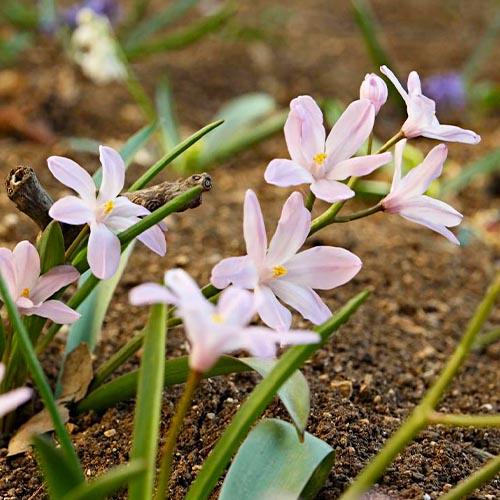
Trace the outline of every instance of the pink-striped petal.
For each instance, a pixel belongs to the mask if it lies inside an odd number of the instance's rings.
[[[278,298],[296,310],[306,319],[317,325],[322,323],[331,317],[331,312],[315,291],[308,287],[301,286],[290,281],[286,281],[281,279],[277,279],[270,283],[271,288]]]
[[[244,326],[248,324],[256,312],[254,294],[246,290],[234,287],[230,287],[222,292],[216,308],[218,314],[222,317],[224,324],[227,324],[237,326]]]
[[[375,108],[369,100],[365,99],[361,99],[351,103],[337,121],[331,131],[326,141],[327,164],[326,169],[330,165],[338,163],[354,155],[369,136],[373,128],[375,117]]]
[[[80,314],[58,300],[47,300],[41,304],[28,309],[22,309],[21,312],[27,316],[34,315],[49,319],[58,324],[71,324],[75,322],[80,318]]]
[[[334,180],[322,179],[311,184],[310,188],[314,195],[318,198],[331,203],[338,201],[345,200],[354,197],[355,193],[345,184]]]
[[[386,164],[391,161],[392,155],[389,151],[388,153],[377,154],[366,156],[361,156],[345,160],[333,166],[326,176],[327,180],[343,180],[352,176],[359,177],[364,176],[369,174],[381,166]]]
[[[94,220],[95,216],[93,211],[87,202],[82,199],[75,196],[67,196],[60,199],[53,204],[49,210],[49,216],[53,219],[65,223],[73,225],[80,225],[90,223]]]
[[[157,304],[168,304],[177,305],[178,299],[162,285],[155,283],[145,283],[133,288],[129,293],[129,301],[132,305],[139,306]]]
[[[292,320],[292,316],[289,310],[280,303],[271,289],[267,286],[259,286],[255,288],[255,295],[257,310],[260,317],[264,323],[275,330],[288,331],[290,328]]]
[[[315,289],[328,290],[343,285],[352,279],[360,270],[362,266],[361,260],[353,253],[345,249],[336,247],[324,246],[319,246],[301,252],[288,261],[287,266],[288,274],[275,281],[279,282],[283,281],[292,282],[304,287],[309,287]]]
[[[102,223],[96,223],[91,225],[90,230],[90,234],[88,246],[88,253],[87,257],[90,268],[93,274],[100,279],[109,279],[114,275],[118,268],[120,258],[121,246],[118,237],[114,234]]]
[[[264,260],[267,248],[267,239],[263,217],[260,205],[255,193],[251,190],[247,190],[244,203],[244,223],[243,221],[244,237],[248,256],[250,257],[257,266],[261,265]]]
[[[311,224],[311,213],[305,208],[302,195],[297,192],[293,192],[284,204],[278,225],[269,247],[266,260],[266,265],[270,267],[283,264],[297,252],[303,244],[309,232]]]
[[[258,279],[258,274],[255,266],[248,256],[242,256],[240,257],[233,257],[224,259],[217,264],[213,269],[211,275],[211,283],[217,288],[222,289],[232,284],[242,288],[252,289],[256,286]]]
[[[35,304],[40,304],[64,287],[74,282],[79,278],[80,274],[73,266],[67,265],[61,265],[53,268],[39,278],[30,296]]]
[[[66,186],[78,193],[86,202],[90,203],[95,202],[96,196],[96,186],[90,174],[74,161],[64,157],[52,156],[47,159],[49,169],[56,179]]]
[[[16,271],[16,282],[18,289],[18,294],[21,295],[22,291],[26,288],[30,293],[35,286],[40,275],[40,260],[38,252],[34,246],[28,241],[22,241],[16,245],[13,251],[13,261]]]
[[[140,234],[137,238],[140,241],[151,250],[162,257],[166,254],[167,246],[164,232],[162,230],[158,225],[155,225]]]
[[[265,171],[264,178],[268,183],[282,187],[286,187],[312,183],[314,179],[311,173],[305,168],[291,160],[281,159],[274,159],[269,164]]]
[[[105,146],[100,146],[99,149],[103,176],[98,198],[99,202],[105,202],[109,200],[114,200],[122,190],[125,182],[125,165],[119,153],[112,148]]]
[[[0,418],[4,416],[23,404],[31,398],[32,394],[31,389],[22,387],[11,391],[4,394],[0,395]]]
[[[474,131],[461,128],[456,126],[437,124],[428,128],[424,128],[420,134],[424,137],[451,142],[456,142],[470,144],[478,144],[481,140],[481,136],[475,133]]]

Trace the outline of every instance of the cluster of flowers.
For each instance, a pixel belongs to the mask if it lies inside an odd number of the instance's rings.
[[[298,311],[302,317],[317,325],[328,319],[332,314],[315,290],[329,290],[350,281],[360,270],[362,262],[356,255],[342,248],[321,245],[299,252],[311,230],[311,215],[299,192],[293,192],[284,204],[275,234],[268,245],[260,204],[254,192],[249,189],[245,195],[243,229],[247,256],[225,258],[213,268],[211,278],[212,285],[223,290],[216,306],[205,298],[197,285],[185,271],[178,269],[167,271],[164,284],[144,283],[130,292],[130,301],[134,306],[162,303],[174,305],[183,321],[191,345],[190,366],[196,372],[206,372],[222,354],[242,349],[260,357],[275,356],[277,346],[318,342],[319,336],[313,331],[291,331],[292,315],[283,303]],[[351,198],[355,193],[341,180],[368,174],[392,159],[390,152],[353,157],[372,132],[376,115],[387,99],[387,86],[379,76],[370,73],[361,84],[360,98],[350,104],[326,138],[321,110],[310,96],[302,96],[292,100],[284,131],[290,158],[270,161],[265,173],[266,182],[284,187],[307,184],[316,197],[331,203]],[[120,242],[115,234],[134,224],[149,211],[119,195],[124,185],[125,166],[119,154],[109,147],[100,147],[103,180],[99,190],[89,174],[72,160],[60,157],[48,158],[49,169],[56,178],[80,196],[65,196],[52,206],[50,213],[52,219],[69,224],[89,226],[88,260],[91,271],[101,279],[108,279],[116,272],[120,257]],[[406,138],[421,137],[476,144],[481,138],[471,131],[439,123],[435,115],[435,102],[423,95],[417,72],[409,73],[407,93],[388,67],[380,70],[392,81],[406,102],[408,115],[399,135],[402,139],[395,147],[395,172],[390,192],[380,203],[380,210],[395,213],[438,232],[454,243],[459,242],[448,228],[459,225],[462,215],[445,203],[424,194],[432,180],[440,176],[448,150],[443,143],[432,149],[422,163],[401,178],[402,156]],[[59,323],[70,323],[78,319],[78,314],[50,296],[78,278],[78,272],[70,266],[59,266],[40,277],[40,261],[35,247],[26,241],[18,244],[14,250],[0,249],[0,269],[21,314],[42,316]],[[165,238],[161,226],[155,226],[138,237],[144,244],[161,256],[166,252]],[[0,399],[0,405],[10,408],[22,399],[14,392]],[[257,313],[266,327],[249,326]]]

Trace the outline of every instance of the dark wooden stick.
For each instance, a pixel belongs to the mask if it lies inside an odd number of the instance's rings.
[[[42,231],[52,221],[48,213],[53,203],[52,199],[38,179],[32,167],[19,166],[11,171],[5,181],[6,190],[9,198],[16,206],[22,212],[32,219]],[[185,179],[181,179],[174,182],[166,182],[138,191],[121,193],[133,202],[154,211],[175,197],[195,186],[202,186],[204,193],[212,188],[212,178],[206,173],[192,175]],[[82,227],[62,224],[66,248],[71,243],[80,231]],[[202,192],[199,197],[180,209],[179,212],[199,206],[202,200]]]

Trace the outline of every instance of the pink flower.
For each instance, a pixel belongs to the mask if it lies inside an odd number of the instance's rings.
[[[430,197],[423,194],[427,189],[432,181],[440,176],[447,156],[447,148],[444,144],[440,144],[432,149],[421,164],[411,170],[405,177],[401,179],[401,163],[406,140],[397,143],[395,154],[395,170],[390,192],[381,202],[384,210],[390,213],[397,213],[409,220],[425,226],[439,233],[455,244],[460,244],[452,232],[446,228],[457,226],[461,221],[463,216],[451,206],[439,200]]]
[[[110,147],[100,146],[100,157],[103,173],[102,183],[97,196],[96,187],[92,178],[83,168],[68,158],[53,156],[48,159],[48,165],[51,172],[59,181],[79,194],[79,197],[67,196],[55,202],[48,213],[52,218],[61,222],[74,225],[89,224],[90,234],[88,245],[88,261],[93,274],[100,279],[107,279],[114,275],[118,267],[121,249],[120,242],[115,233],[125,230],[139,221],[139,217],[150,214],[149,210],[132,202],[125,197],[119,195],[123,188],[125,179],[125,165],[119,154]],[[162,256],[166,254],[166,243],[164,235],[160,227],[154,226],[141,234],[138,239],[154,252]]]
[[[275,357],[277,345],[286,345],[316,343],[320,340],[318,333],[303,331],[276,332],[264,327],[256,327],[248,326],[256,311],[253,295],[247,291],[232,286],[222,292],[218,304],[214,305],[205,298],[192,278],[182,269],[167,271],[165,278],[166,287],[153,283],[146,283],[135,288],[130,293],[130,302],[134,305],[143,305],[159,303],[175,304],[179,315],[183,319],[187,335],[191,344],[190,367],[195,371],[204,372],[210,369],[222,354],[242,349],[257,357]]]
[[[36,249],[29,241],[22,241],[11,251],[5,248],[0,248],[0,271],[7,285],[10,294],[21,314],[29,316],[34,315],[50,319],[59,324],[67,324],[72,323],[79,319],[80,314],[76,312],[58,300],[47,300],[62,288],[77,280],[80,274],[74,267],[68,265],[56,266],[40,277],[40,259]]]
[[[409,74],[408,81],[408,92],[406,92],[392,71],[384,65],[379,70],[389,78],[405,101],[407,108],[408,117],[401,129],[407,138],[411,138],[421,136],[434,139],[452,142],[459,142],[471,144],[476,144],[480,142],[481,137],[473,131],[450,125],[444,125],[440,124],[436,116],[436,105],[434,101],[422,94],[421,84],[419,76],[417,72],[413,71]]]
[[[289,197],[285,204],[275,233],[268,248],[265,228],[262,213],[257,197],[253,191],[247,190],[244,207],[244,235],[247,251],[247,256],[227,258],[218,263],[212,271],[211,283],[218,288],[225,288],[231,283],[241,288],[254,289],[257,301],[257,311],[264,323],[277,330],[286,330],[290,328],[292,319],[290,311],[279,302],[277,297],[295,309],[305,318],[317,325],[331,317],[331,312],[313,289],[327,290],[344,284],[357,274],[362,264],[359,258],[345,249],[325,246],[319,246],[297,253],[307,238],[311,224],[311,214],[304,206],[303,199],[300,193],[296,192]]]
[[[384,104],[387,100],[388,94],[387,86],[381,77],[371,72],[371,74],[366,74],[360,88],[360,99],[367,99],[372,102],[375,108],[376,115]]]
[[[323,122],[322,112],[314,100],[309,96],[301,96],[292,100],[290,104],[291,109],[284,127],[285,138],[291,159],[275,159],[269,163],[264,176],[268,183],[283,187],[305,184],[310,184],[310,188],[316,197],[331,203],[353,197],[354,193],[347,185],[339,181],[354,176],[364,176],[390,161],[391,153],[351,158],[368,137],[372,130],[375,116],[375,108],[369,100],[363,99],[352,102],[335,124],[327,138]]]
[[[12,411],[30,399],[32,392],[29,388],[23,388],[25,387],[16,389],[4,394],[0,394],[0,418]],[[0,382],[3,378],[5,373],[5,366],[0,362]]]

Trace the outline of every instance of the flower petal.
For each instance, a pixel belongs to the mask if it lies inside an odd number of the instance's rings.
[[[278,225],[270,244],[266,259],[266,265],[270,267],[283,264],[295,254],[303,244],[306,239],[310,229],[311,223],[311,213],[305,208],[302,196],[299,192],[293,192],[284,204]]]
[[[288,263],[287,267],[288,273],[276,282],[282,282],[280,281],[292,282],[304,287],[326,290],[334,288],[344,284],[351,280],[359,271],[362,266],[361,260],[353,253],[343,248],[326,246],[319,246],[301,252],[293,257]]]
[[[189,310],[198,310],[199,312],[212,313],[215,307],[204,297],[197,284],[186,271],[179,269],[173,269],[165,272],[165,283],[169,288],[171,293],[175,295],[178,299],[177,304],[180,309]]]
[[[394,162],[394,171],[393,178],[390,191],[391,193],[396,190],[401,180],[402,174],[402,165],[403,155],[404,149],[406,145],[406,138],[397,142],[395,147]]]
[[[421,85],[420,78],[417,72],[415,71],[411,71],[408,77],[408,93],[411,94],[422,94],[422,90]]]
[[[49,210],[49,216],[53,219],[65,223],[73,225],[80,225],[92,222],[95,218],[94,211],[90,208],[88,203],[84,200],[75,196],[67,196],[60,199],[53,204]]]
[[[406,103],[408,102],[408,94],[404,89],[399,81],[395,75],[387,66],[384,65],[380,67],[380,71],[391,81]]]
[[[460,245],[459,241],[453,233],[444,226],[430,221],[421,217],[417,214],[413,213],[400,213],[403,217],[410,221],[424,226],[440,234],[456,245]]]
[[[315,291],[308,287],[301,286],[293,282],[281,279],[278,279],[271,282],[270,287],[275,294],[284,302],[299,312],[305,318],[317,325],[322,323],[332,316],[331,312]]]
[[[2,276],[6,283],[9,293],[15,302],[17,298],[18,294],[18,288],[17,284],[16,273],[12,252],[9,250],[4,248],[0,248],[0,272]]]
[[[4,394],[0,395],[0,418],[4,416],[23,404],[30,399],[32,394],[32,390],[28,388],[23,387],[11,391]]]
[[[115,199],[123,189],[125,180],[125,165],[119,153],[112,148],[105,146],[99,146],[100,160],[102,167],[103,176],[98,198],[99,202],[104,202]]]
[[[233,284],[239,287],[244,288],[252,289],[256,286],[258,279],[258,274],[255,266],[248,256],[243,256],[239,257],[233,257],[224,259],[221,261],[213,268],[211,276],[211,283],[216,287],[220,289],[226,288],[228,285]]]
[[[114,199],[114,205],[113,209],[111,213],[113,216],[126,217],[133,216],[137,217],[146,216],[151,213],[148,209],[140,205],[134,203],[124,196],[120,196]]]
[[[129,293],[129,301],[132,305],[139,306],[157,304],[168,304],[177,305],[178,301],[176,297],[172,293],[167,290],[165,286],[155,283],[145,283],[133,288]]]
[[[90,268],[93,274],[100,279],[108,279],[114,275],[118,268],[120,259],[121,247],[118,237],[114,234],[102,223],[96,223],[91,225],[90,230],[90,235],[88,245],[88,252],[87,257]]]
[[[19,296],[24,289],[31,291],[35,286],[40,275],[40,260],[38,252],[34,246],[28,241],[22,241],[17,244],[13,251],[13,261],[16,271],[16,282]]]
[[[421,133],[422,136],[429,138],[451,142],[456,142],[470,144],[478,144],[481,140],[481,136],[475,133],[474,131],[461,128],[456,126],[438,124],[429,128],[425,128]]]
[[[276,185],[282,187],[286,187],[309,183],[313,183],[314,179],[310,172],[303,167],[291,160],[283,159],[274,159],[269,164],[266,169],[264,176],[265,180],[270,184]]]
[[[158,225],[155,225],[140,234],[137,238],[140,241],[151,250],[162,257],[166,254],[167,246],[164,232],[162,230]]]
[[[81,315],[63,303],[57,300],[47,300],[41,304],[28,309],[23,309],[21,313],[28,315],[34,315],[49,319],[58,324],[71,324],[78,320]]]
[[[246,290],[234,287],[230,287],[222,292],[216,308],[217,313],[221,315],[225,324],[237,326],[246,326],[251,320],[256,313],[256,308],[254,294]]]
[[[244,220],[243,224],[244,236],[248,255],[258,267],[264,260],[267,248],[267,238],[261,208],[258,200],[255,194],[252,190],[247,190],[244,203]]]
[[[267,286],[259,286],[255,288],[255,296],[258,314],[265,324],[276,330],[283,330],[287,331],[290,329],[292,318],[290,311],[279,302],[271,289]]]
[[[80,195],[82,199],[88,202],[95,202],[96,196],[96,186],[90,174],[74,161],[64,157],[52,156],[47,159],[49,169],[56,179]]]
[[[386,164],[391,161],[392,155],[389,151],[385,153],[363,156],[347,159],[333,166],[333,168],[327,173],[326,178],[329,180],[343,180],[353,176],[358,177],[370,174],[372,172],[379,167]]]
[[[375,117],[375,109],[371,102],[367,99],[360,99],[351,103],[342,114],[333,127],[326,141],[327,164],[326,169],[330,165],[335,164],[349,158],[354,155],[369,136],[373,128]]]
[[[62,288],[74,282],[79,278],[80,274],[73,266],[67,265],[62,265],[53,268],[39,278],[35,286],[32,291],[31,296],[32,299],[35,304],[39,304],[47,299]]]
[[[448,204],[440,200],[435,199],[425,195],[422,195],[412,200],[408,200],[400,212],[401,216],[407,216],[416,217],[423,220],[427,220],[433,223],[450,227],[456,226],[460,224],[463,218],[463,216],[456,210]]]
[[[331,203],[351,198],[355,196],[354,192],[345,184],[334,180],[322,179],[311,184],[310,188],[314,195],[318,198]]]

